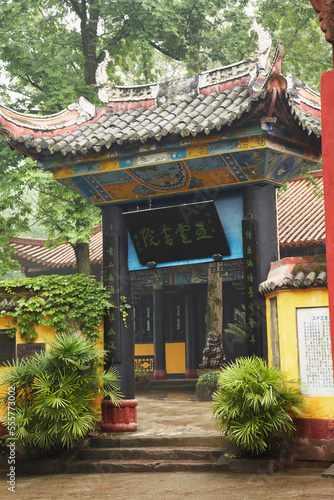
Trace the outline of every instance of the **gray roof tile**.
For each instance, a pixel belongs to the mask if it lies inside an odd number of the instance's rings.
[[[144,142],[151,138],[158,141],[171,134],[183,137],[203,133],[207,134],[215,130],[219,131],[222,127],[234,125],[239,118],[247,119],[247,114],[262,105],[260,101],[272,98],[266,87],[256,91],[238,84],[233,90],[225,89],[219,95],[215,90],[207,95],[201,93],[194,97],[186,95],[181,99],[159,105],[155,104],[148,108],[142,107],[125,111],[121,109],[116,113],[106,112],[93,123],[87,122],[81,125],[73,133],[64,133],[60,130],[51,137],[47,135],[34,139],[33,134],[26,134],[10,141],[14,147],[17,142],[29,152],[34,150],[41,155],[80,153],[99,152],[102,146],[109,148],[114,143],[130,145],[135,142]],[[321,135],[321,124],[320,119],[310,114],[303,112],[294,96],[293,89],[289,89],[281,97],[287,105],[290,113],[290,119],[296,123],[309,134]]]

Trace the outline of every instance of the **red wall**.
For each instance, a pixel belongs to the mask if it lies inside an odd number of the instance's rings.
[[[328,283],[329,303],[331,331],[333,366],[334,368],[334,70],[322,73],[321,82],[321,98],[322,120],[322,144],[323,166],[324,195],[325,197],[325,216],[326,238],[327,270]]]

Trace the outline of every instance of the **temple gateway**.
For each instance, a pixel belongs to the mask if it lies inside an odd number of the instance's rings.
[[[257,26],[260,37],[258,50],[243,61],[179,80],[129,87],[117,86],[108,81],[105,68],[109,62],[108,54],[98,70],[99,97],[106,106],[98,109],[81,97],[62,112],[49,116],[21,114],[0,106],[0,130],[11,147],[37,160],[39,167],[52,172],[54,178],[102,209],[103,253],[103,279],[117,306],[123,296],[133,304],[133,319],[126,329],[121,321],[116,325],[105,324],[105,344],[115,340],[116,348],[110,360],[118,366],[122,381],[122,390],[127,401],[134,399],[134,356],[137,371],[151,369],[154,379],[177,378],[195,378],[199,367],[215,367],[242,354],[267,355],[267,340],[263,298],[258,291],[258,284],[266,280],[271,262],[278,260],[276,189],[296,175],[316,166],[320,157],[320,96],[291,75],[283,76],[281,72],[282,47],[279,43],[271,58],[271,40],[267,31]],[[243,304],[246,311],[247,343],[238,345],[222,331],[234,320],[234,308],[241,309]]]

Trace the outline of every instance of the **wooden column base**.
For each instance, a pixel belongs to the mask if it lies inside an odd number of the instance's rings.
[[[102,415],[101,429],[105,432],[112,432],[116,433],[123,432],[132,432],[137,430],[137,407],[138,403],[136,399],[121,400],[119,406],[114,405],[111,401],[107,400],[101,401]]]
[[[197,369],[186,369],[185,372],[185,378],[188,379],[196,379],[198,378],[197,373]]]
[[[152,380],[166,380],[167,378],[167,371],[165,370],[154,370],[153,373]]]

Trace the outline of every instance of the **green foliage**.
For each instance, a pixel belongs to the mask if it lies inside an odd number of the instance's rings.
[[[5,68],[10,77],[10,84],[2,87],[2,101],[9,100],[8,90],[19,92],[16,102],[22,111],[37,108],[44,112],[56,112],[82,95],[97,104],[96,90],[92,86],[95,82],[95,71],[104,49],[109,51],[115,62],[109,69],[111,79],[118,84],[139,84],[166,78],[166,68],[172,60],[180,63],[183,74],[193,74],[213,67],[229,64],[248,57],[256,48],[254,35],[249,39],[250,16],[249,9],[262,16],[261,23],[270,28],[274,41],[282,40],[284,44],[284,73],[291,72],[313,86],[319,87],[319,74],[331,67],[331,52],[318,25],[317,17],[309,2],[303,0],[283,2],[279,0],[243,0],[236,2],[222,2],[218,0],[145,0],[83,0],[79,3],[75,0],[46,0],[42,3],[36,0],[4,0],[0,7],[0,57],[6,64]]]
[[[150,372],[148,371],[135,371],[135,380],[139,379],[140,378],[144,378],[146,382],[147,381],[150,380]]]
[[[199,376],[197,383],[197,384],[202,385],[207,385],[213,390],[217,390],[218,386],[218,380],[220,373],[220,371],[210,371],[206,373],[203,373],[205,374]]]
[[[277,190],[277,200],[279,200],[288,190],[289,184],[288,182],[284,182]]]
[[[13,318],[13,322],[20,332],[21,338],[27,342],[33,342],[37,335],[35,328],[36,324],[52,326],[57,333],[72,333],[79,330],[86,336],[92,339],[98,339],[100,332],[99,328],[105,312],[114,307],[110,300],[110,293],[102,285],[91,278],[81,275],[72,275],[70,276],[42,276],[35,278],[27,278],[4,283],[7,296],[16,303],[16,309],[12,312],[1,311],[1,317],[9,316]],[[125,313],[129,307],[124,296],[122,304],[121,313],[124,320]]]
[[[256,357],[250,358],[240,358],[221,370],[219,378],[219,389],[213,396],[213,411],[218,430],[225,433],[227,439],[235,445],[242,454],[259,455],[275,452],[287,448],[295,436],[296,430],[293,420],[293,414],[301,415],[305,404],[298,391],[298,385],[296,381],[287,381],[285,373],[281,372],[275,367],[269,367],[265,361]]]
[[[69,335],[64,333],[57,336],[53,342],[49,342],[49,350],[45,352],[24,358],[21,362],[7,363],[0,376],[0,385],[4,390],[8,387],[15,387],[15,431],[10,420],[4,422],[8,429],[11,438],[16,438],[17,448],[40,454],[58,454],[63,450],[69,449],[95,427],[101,413],[93,405],[94,399],[97,395],[101,394],[109,398],[116,404],[121,399],[119,378],[114,367],[105,372],[102,371],[102,361],[106,355],[106,351],[101,351],[94,347],[95,341],[73,334]],[[1,401],[6,410],[9,405],[8,397],[4,396]],[[5,415],[11,412],[5,411]]]
[[[74,248],[77,243],[88,243],[92,232],[92,226],[97,225],[101,223],[100,210],[83,197],[75,193],[52,179],[52,174],[49,172],[32,171],[29,180],[29,186],[35,189],[39,195],[39,201],[37,210],[35,215],[48,230],[48,236],[47,247],[54,247],[64,243],[70,243]]]
[[[320,85],[320,73],[331,68],[331,49],[320,29],[316,14],[307,0],[266,0],[241,0],[237,2],[222,2],[218,0],[84,0],[43,0],[3,0],[0,4],[0,60],[4,62],[2,71],[6,77],[0,85],[0,102],[23,112],[27,111],[47,114],[59,112],[82,95],[96,105],[101,105],[94,87],[96,68],[103,56],[103,49],[108,49],[115,62],[108,67],[110,79],[117,84],[141,84],[189,75],[212,68],[234,63],[248,57],[256,48],[256,35],[249,39],[248,32],[251,22],[249,10],[261,16],[261,24],[270,29],[274,44],[279,40],[283,41],[283,74],[290,72],[317,90]],[[97,212],[88,202],[52,181],[48,187],[46,177],[36,169],[31,160],[22,161],[22,156],[8,147],[1,138],[0,159],[0,277],[9,270],[19,268],[19,264],[11,259],[11,248],[7,245],[14,237],[28,230],[33,209],[28,195],[32,187],[39,190],[40,196],[35,219],[47,226],[50,245],[65,240],[78,252],[79,245],[87,245],[92,224],[96,223]]]
[[[25,187],[27,172],[30,167],[26,163],[22,163],[22,155],[16,151],[12,151],[4,140],[0,135],[0,276],[9,270],[13,270],[21,268],[18,262],[12,260],[11,255],[12,250],[7,244],[15,237],[17,233],[27,229],[28,225],[29,215],[31,212],[31,206],[25,192]]]
[[[275,44],[280,39],[283,43],[283,74],[290,73],[304,81],[312,88],[319,91],[320,89],[320,74],[325,71],[331,69],[331,64],[332,54],[331,47],[325,39],[324,35],[319,26],[319,22],[310,2],[306,0],[288,0],[284,2],[280,0],[255,0],[256,13],[260,15],[263,26],[269,27]]]
[[[37,168],[31,159],[22,159],[18,153],[8,155],[12,163],[8,163],[7,154],[11,150],[5,143],[3,149],[0,146],[0,276],[4,276],[10,269],[20,269],[20,264],[11,258],[12,248],[7,244],[17,235],[28,232],[29,226],[33,223],[45,226],[48,238],[46,244],[50,248],[65,243],[70,243],[76,254],[77,267],[76,272],[90,274],[89,251],[88,247],[93,226],[101,223],[100,210],[87,200],[54,180],[50,172],[44,172]],[[86,245],[86,253],[81,253],[80,249]]]
[[[246,314],[244,305],[242,305],[242,310],[235,308],[234,311],[235,318],[236,318],[234,323],[229,323],[224,330],[225,334],[230,334],[236,342],[242,344],[246,344],[247,342]]]
[[[127,323],[128,311],[131,307],[127,302],[127,300],[125,296],[121,296],[120,299],[120,303],[119,308],[122,318],[124,325],[126,326]]]
[[[101,218],[100,209],[94,206],[91,202],[54,180],[50,172],[33,171],[29,175],[29,186],[38,193],[38,204],[34,214],[36,219],[46,228],[48,236],[46,243],[47,248],[53,248],[64,243],[69,243],[74,250],[76,257],[76,272],[79,274],[85,274],[90,275],[89,244],[92,233],[92,227],[101,223]]]
[[[312,173],[308,172],[307,172],[303,174],[303,175],[307,181],[308,185],[312,186],[313,188],[313,192],[314,196],[318,198],[322,198],[324,197],[324,193],[319,184],[319,180],[312,175]]]

